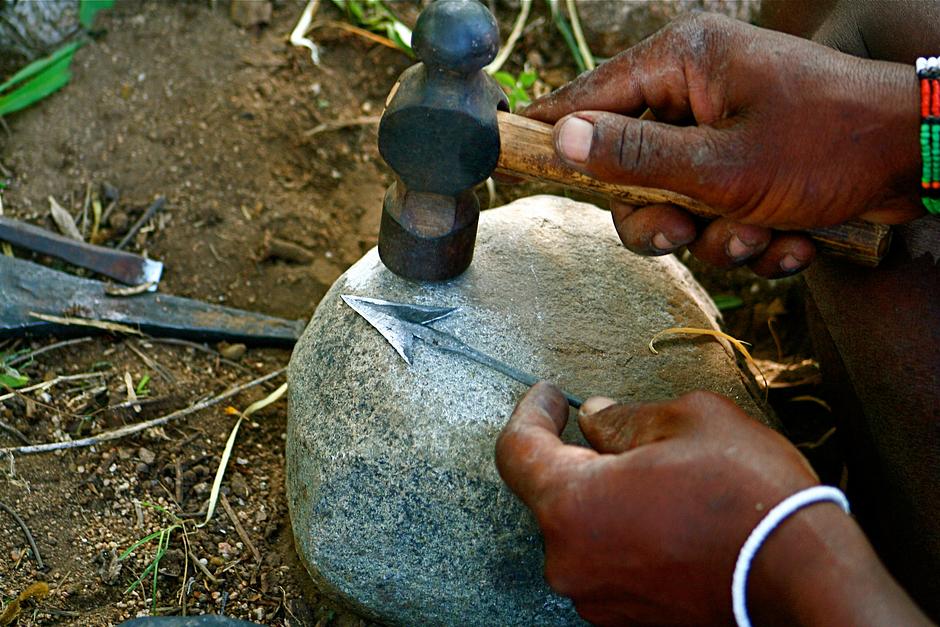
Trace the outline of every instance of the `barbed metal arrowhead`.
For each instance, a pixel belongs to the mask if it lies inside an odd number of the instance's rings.
[[[458,308],[450,307],[433,307],[398,303],[372,298],[349,295],[341,295],[344,302],[357,312],[383,336],[406,362],[411,366],[415,334],[410,325],[425,325],[431,322],[445,318],[455,312]]]

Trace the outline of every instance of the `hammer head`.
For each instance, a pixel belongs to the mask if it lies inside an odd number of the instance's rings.
[[[480,206],[472,189],[492,174],[499,157],[500,144],[496,109],[509,110],[506,98],[500,87],[482,68],[494,58],[499,48],[498,26],[492,14],[476,0],[437,0],[421,13],[413,33],[413,47],[422,62],[405,71],[391,91],[379,129],[379,152],[399,177],[386,193],[379,239],[379,252],[384,264],[397,274],[415,280],[446,280],[464,272],[472,258]]]

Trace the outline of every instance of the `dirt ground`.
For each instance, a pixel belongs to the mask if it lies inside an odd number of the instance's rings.
[[[277,2],[270,26],[245,30],[232,24],[224,2],[172,3],[130,0],[98,18],[104,35],[77,53],[72,83],[43,103],[8,119],[9,133],[0,136],[0,179],[10,184],[3,194],[4,214],[50,227],[48,196],[79,215],[87,191],[108,182],[122,193],[99,241],[112,246],[158,194],[167,197],[166,206],[129,247],[165,262],[161,291],[293,319],[307,319],[334,279],[376,242],[382,197],[391,177],[375,147],[375,122],[394,78],[412,62],[404,54],[333,28],[317,29],[323,64],[315,68],[306,50],[291,47],[285,39],[303,8],[301,2]],[[51,593],[43,600],[26,602],[18,624],[109,625],[141,614],[221,613],[270,625],[357,625],[365,622],[324,600],[312,586],[294,551],[284,492],[283,453],[286,407],[283,400],[257,413],[242,426],[222,490],[229,507],[219,507],[208,526],[196,528],[205,511],[210,486],[235,417],[224,411],[225,403],[157,429],[100,446],[3,460],[0,470],[0,501],[20,515],[33,534],[45,567],[40,569],[13,517],[0,511],[0,599],[5,604],[36,581],[47,581]],[[39,392],[0,401],[0,420],[34,443],[73,438],[160,416],[287,365],[288,350],[250,349],[235,361],[223,359],[214,348],[117,337],[97,337],[44,352],[19,368],[33,383],[81,374]],[[729,327],[740,337],[757,341],[758,355],[794,363],[811,356],[800,314],[799,281],[768,284],[742,272],[719,290],[743,296],[746,305],[728,315]],[[533,60],[550,86],[575,75],[543,15],[525,37],[512,63]],[[123,561],[116,558],[134,542],[178,522],[160,564],[156,599],[151,592],[151,577],[128,593],[158,548],[154,539]],[[240,410],[282,384],[283,375],[227,401]],[[0,354],[41,349],[55,339],[0,341]],[[799,435],[814,438],[827,429],[826,419],[802,414]],[[150,376],[138,411],[127,405],[126,374],[135,386]],[[330,2],[322,2],[318,20],[343,18]],[[19,435],[0,429],[0,446],[22,445]],[[499,202],[532,190],[525,187],[499,190]],[[343,129],[319,131],[317,125],[356,121]],[[415,5],[400,5],[405,17],[415,15]],[[777,322],[777,343],[767,328]]]

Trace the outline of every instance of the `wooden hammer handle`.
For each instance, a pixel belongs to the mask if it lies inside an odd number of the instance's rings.
[[[608,183],[591,178],[569,167],[557,157],[554,147],[552,126],[521,116],[497,111],[501,150],[496,172],[532,180],[557,183],[589,193],[638,205],[665,203],[679,206],[701,217],[720,217],[720,213],[709,206],[685,195],[666,190]],[[830,255],[847,259],[861,266],[876,267],[889,249],[891,234],[890,226],[857,221],[852,221],[836,226],[806,231],[820,250]]]

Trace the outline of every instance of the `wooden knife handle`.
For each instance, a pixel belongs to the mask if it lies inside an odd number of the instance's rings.
[[[501,111],[497,113],[500,134],[501,150],[496,172],[532,180],[557,183],[599,196],[618,199],[637,205],[660,203],[674,204],[702,217],[717,217],[721,214],[709,206],[685,195],[666,190],[608,183],[591,178],[571,168],[558,158],[555,152],[551,125]],[[819,249],[829,255],[844,258],[860,265],[871,267],[877,266],[889,249],[892,231],[889,226],[857,221],[852,221],[837,226],[808,230],[807,234],[813,239]]]

